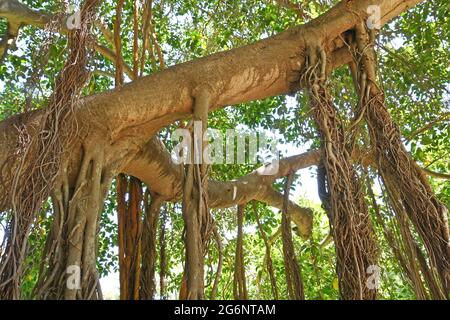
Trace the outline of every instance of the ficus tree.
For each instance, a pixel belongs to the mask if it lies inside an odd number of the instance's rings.
[[[75,5],[66,1],[34,1],[0,0],[0,119],[0,218],[4,240],[0,249],[0,299],[103,299],[99,278],[116,270],[120,273],[120,299],[178,298],[183,299],[249,298],[300,299],[364,299],[389,298],[449,299],[450,286],[450,249],[447,208],[450,201],[449,166],[449,21],[446,1],[395,0],[321,1],[219,1],[85,0]],[[209,144],[195,133],[209,128],[225,133],[230,128],[239,133],[278,130],[281,145],[307,146],[308,151],[278,159],[277,165],[244,161],[234,164],[195,162],[196,154],[203,155]],[[296,172],[308,168],[314,168],[321,205],[290,197],[293,186],[304,187]],[[184,129],[188,150],[182,163],[173,160],[177,142],[169,138],[176,129]],[[378,280],[380,268],[388,274]],[[239,159],[239,149],[230,151]]]

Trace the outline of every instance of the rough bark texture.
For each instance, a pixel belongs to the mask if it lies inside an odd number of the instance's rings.
[[[156,246],[157,240],[158,220],[163,201],[163,198],[157,195],[152,195],[150,201],[150,192],[147,191],[144,196],[145,216],[143,226],[142,239],[141,237],[142,245],[142,266],[141,275],[140,300],[150,300],[154,299],[156,292],[156,284],[155,280],[157,256]]]
[[[314,118],[321,136],[324,153],[323,161],[326,172],[328,190],[330,198],[330,215],[337,257],[337,271],[339,282],[340,295],[344,299],[376,299],[376,289],[368,287],[366,282],[368,277],[366,271],[369,267],[377,264],[376,244],[368,210],[365,203],[363,189],[357,172],[351,160],[351,152],[347,147],[347,139],[344,129],[337,116],[337,112],[326,86],[326,72],[327,54],[324,48],[313,46],[308,54],[308,67],[304,78],[309,87],[311,108],[314,113]]]
[[[104,201],[111,182],[112,176],[102,165],[104,158],[104,150],[87,145],[84,150],[95,150],[95,153],[85,152],[80,164],[79,175],[74,188],[70,186],[67,178],[57,183],[52,196],[55,210],[53,225],[44,250],[45,259],[42,263],[40,275],[35,291],[35,297],[42,299],[101,299],[102,295],[100,290],[96,265],[98,221],[102,210]]]
[[[110,146],[127,141],[130,135],[134,135],[134,143],[128,143],[123,146],[124,151],[113,156],[117,160],[121,160],[119,172],[125,169],[129,160],[123,158],[124,153],[132,156],[142,149],[153,133],[172,122],[191,113],[194,89],[205,83],[211,86],[210,111],[223,106],[267,97],[288,92],[298,88],[298,81],[305,58],[300,54],[313,34],[331,49],[329,68],[334,68],[349,61],[350,56],[343,46],[341,41],[336,40],[340,34],[354,27],[361,17],[367,16],[366,9],[369,4],[380,4],[382,13],[381,24],[385,23],[419,1],[397,1],[359,1],[355,3],[340,3],[324,15],[307,24],[253,44],[172,67],[151,76],[144,77],[114,90],[85,98],[79,102],[76,111],[76,117],[79,123],[89,131],[99,131],[103,127]],[[30,117],[16,116],[0,123],[1,141],[5,151],[1,156],[0,163],[4,164],[6,155],[12,152],[17,136],[17,132],[12,125],[22,123],[28,127],[38,120],[41,110]],[[2,16],[18,21],[22,15],[7,6],[8,1],[3,1]],[[42,26],[41,19],[27,16],[23,23]],[[75,163],[81,149],[75,147],[69,159]],[[11,174],[11,165],[3,169],[3,175]],[[2,199],[0,207],[5,208],[10,205],[6,199]],[[6,194],[9,189],[3,188]],[[179,88],[174,91],[169,88]]]
[[[270,186],[276,179],[287,175],[296,171],[319,163],[322,152],[313,150],[305,153],[280,160],[278,173],[274,175],[261,175],[259,169],[247,175],[232,181],[225,182],[209,180],[207,186],[209,208],[225,208],[248,202],[252,200],[257,200],[282,210],[283,196]],[[127,166],[123,171],[127,174],[138,177],[156,192],[168,200],[175,201],[181,200],[182,194],[183,166],[174,164],[169,153],[164,146],[156,137],[152,138]],[[312,211],[307,208],[302,208],[290,200],[288,207],[288,212],[297,226],[302,237],[308,238],[311,232],[312,224]]]

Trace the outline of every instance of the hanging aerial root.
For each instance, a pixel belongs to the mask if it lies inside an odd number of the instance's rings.
[[[206,132],[209,107],[211,103],[210,99],[211,95],[207,87],[201,86],[194,93],[195,100],[193,114],[193,122],[190,126],[191,137],[190,162],[185,165],[185,172],[183,184],[183,192],[182,209],[185,226],[185,237],[186,259],[184,278],[186,280],[185,285],[180,292],[180,299],[204,299],[204,258],[208,241],[212,233],[212,221],[208,206],[207,190],[208,174],[207,176],[208,165],[203,162],[203,152],[206,146],[203,140],[203,132]],[[201,135],[194,135],[194,126],[201,122]]]
[[[141,239],[142,221],[141,202],[143,197],[142,184],[140,180],[134,177],[127,177],[121,174],[117,179],[117,187],[118,206],[117,211],[118,215],[119,243],[119,258],[120,298],[123,300],[140,300],[139,294],[141,266]],[[125,198],[128,194],[128,200]]]
[[[411,238],[406,239],[401,236],[398,226],[392,221],[386,221],[386,218],[381,211],[380,207],[377,202],[372,188],[372,184],[368,175],[366,180],[368,195],[371,200],[376,222],[381,228],[384,236],[395,257],[398,261],[399,266],[403,269],[408,281],[415,293],[417,299],[423,300],[428,298],[428,294],[422,281],[420,274],[420,266],[416,261],[416,253],[411,242]],[[400,227],[404,225],[403,223],[399,223]],[[403,230],[406,228],[399,227]],[[397,214],[397,221],[399,217]]]
[[[244,252],[243,249],[243,226],[245,210],[246,204],[242,205],[238,205],[237,212],[238,228],[236,243],[235,260],[234,273],[233,290],[234,300],[247,300],[248,298],[247,286],[245,276]]]
[[[142,300],[153,300],[156,293],[156,283],[155,279],[156,269],[156,252],[157,230],[159,216],[163,202],[163,198],[160,196],[153,193],[150,201],[150,192],[148,189],[144,195],[144,201],[145,215],[143,225],[143,230],[141,239],[142,245],[142,266],[140,284],[140,294],[139,298]]]
[[[327,184],[330,200],[330,215],[337,258],[337,271],[339,282],[340,295],[344,299],[375,299],[377,289],[367,285],[368,274],[366,272],[369,266],[376,265],[377,259],[377,250],[370,218],[364,200],[363,188],[357,173],[351,161],[351,156],[346,146],[346,139],[343,127],[338,118],[336,109],[332,102],[332,98],[326,88],[327,68],[327,55],[325,49],[319,46],[313,46],[307,52],[307,58],[306,71],[301,79],[307,86],[309,90],[311,108],[322,140],[324,155],[323,165],[326,172]]]
[[[0,298],[7,299],[20,299],[20,281],[23,271],[22,264],[25,258],[27,250],[27,238],[36,214],[45,200],[49,197],[62,167],[62,159],[66,150],[70,147],[77,135],[77,125],[73,115],[73,110],[89,77],[89,73],[86,67],[90,56],[91,38],[90,29],[99,0],[86,0],[81,9],[81,27],[68,33],[68,45],[70,49],[68,53],[67,61],[56,80],[54,90],[48,104],[41,117],[33,135],[29,134],[26,128],[17,128],[20,132],[17,151],[9,160],[18,163],[11,181],[1,181],[11,186],[9,195],[13,213],[11,235],[8,239],[6,253],[2,255],[0,262]]]
[[[214,239],[217,245],[218,255],[218,262],[213,284],[211,291],[210,298],[212,300],[216,299],[220,279],[221,279],[223,263],[223,246],[222,242],[221,237],[217,229],[217,226],[215,222],[213,222],[213,228],[212,232],[213,232]]]
[[[400,210],[406,212],[420,237],[429,255],[429,267],[435,281],[439,283],[440,291],[437,295],[433,294],[434,298],[447,299],[450,291],[450,245],[448,225],[448,210],[435,196],[426,178],[418,166],[408,153],[402,142],[400,131],[393,121],[385,104],[383,91],[377,83],[376,66],[376,57],[370,37],[363,23],[356,28],[356,44],[358,60],[358,65],[359,92],[360,98],[366,106],[365,118],[368,124],[370,137],[375,150],[377,166],[381,176],[390,196],[398,192],[399,203],[396,210],[397,214],[401,214]],[[366,88],[365,92],[361,88]]]
[[[258,212],[257,204],[254,200],[253,205],[253,209],[256,221],[258,226],[259,232],[264,242],[265,246],[265,256],[263,261],[268,273],[270,280],[272,293],[275,300],[278,300],[278,289],[275,275],[273,265],[273,261],[271,257],[271,243],[268,238],[263,228]],[[261,275],[262,269],[257,277],[257,285],[260,286]]]

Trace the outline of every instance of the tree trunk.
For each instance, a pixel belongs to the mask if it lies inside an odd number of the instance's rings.
[[[292,92],[299,89],[299,79],[305,66],[312,66],[303,53],[318,43],[327,50],[329,61],[326,67],[329,71],[349,61],[351,56],[340,39],[340,35],[350,30],[367,17],[367,6],[379,4],[382,15],[380,23],[384,24],[420,0],[362,0],[341,2],[325,14],[309,23],[247,46],[178,65],[104,93],[86,97],[76,102],[70,118],[79,125],[78,138],[84,143],[72,143],[62,156],[53,195],[55,206],[54,226],[47,242],[46,257],[36,291],[37,297],[70,298],[85,298],[100,297],[95,265],[97,220],[112,176],[122,172],[153,135],[165,126],[192,113],[199,96],[197,92],[207,84],[208,94],[206,113],[225,106]],[[403,201],[409,215],[425,242],[432,261],[439,273],[444,287],[448,285],[448,231],[444,229],[445,210],[437,201],[415,165],[408,159],[410,175],[406,178],[394,172],[396,182],[404,192]],[[186,245],[191,253],[187,253],[188,285],[190,298],[201,298],[203,289],[202,258],[204,240],[200,235],[209,224],[199,218],[203,201],[198,201],[199,207],[193,201],[203,199],[203,190],[194,191],[185,199],[183,214],[186,225]],[[11,181],[18,163],[27,159],[15,153],[21,137],[19,127],[29,132],[31,137],[39,135],[37,128],[48,110],[39,110],[9,118],[0,123],[0,143],[3,151],[0,155],[3,181]],[[330,189],[333,200],[341,197],[350,203],[357,203],[357,209],[364,213],[364,225],[366,208],[358,202],[360,195],[354,169],[346,165],[338,170],[342,177],[335,181],[330,177]],[[1,10],[0,15],[23,24],[43,25],[42,17],[13,7],[6,14]],[[339,146],[326,150],[326,167],[329,177],[340,163],[349,164],[349,158],[333,160],[332,155],[339,155],[343,148],[338,132],[334,132]],[[0,186],[0,211],[12,208],[13,188],[3,182]],[[333,111],[330,106],[316,114],[316,119],[323,132],[329,124],[334,125]],[[386,113],[381,106],[367,114],[368,121],[379,129],[384,123]],[[67,268],[75,270],[79,266],[81,273],[81,287],[66,286]],[[394,167],[395,162],[379,150],[380,169],[386,177],[388,167]],[[332,204],[334,219],[339,222],[346,206],[337,200]],[[382,131],[373,130],[372,137],[382,151]],[[186,180],[193,184],[195,167],[187,167]],[[349,210],[349,225],[342,227],[351,229],[353,219],[360,219]],[[411,177],[420,186],[411,189],[408,184]],[[61,126],[60,135],[70,135],[70,130]],[[399,147],[395,156],[404,157],[405,150]],[[365,266],[367,261],[355,261],[354,265]],[[417,198],[410,198],[417,190],[422,194]],[[344,182],[357,186],[348,190]],[[325,98],[329,99],[323,91],[319,95]],[[426,228],[419,223],[426,220]],[[366,297],[365,291],[357,297]],[[362,249],[371,247],[364,243]],[[436,229],[440,236],[433,236]]]

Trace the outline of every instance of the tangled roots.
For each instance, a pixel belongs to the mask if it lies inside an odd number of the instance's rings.
[[[301,269],[297,261],[292,237],[291,224],[291,220],[287,212],[289,200],[289,192],[292,184],[293,176],[289,175],[286,179],[284,194],[284,198],[282,214],[282,232],[283,254],[285,269],[285,273],[288,292],[290,299],[295,300],[303,300],[305,299],[303,283],[301,273]]]
[[[0,263],[0,297],[6,299],[20,299],[19,291],[20,279],[22,275],[22,265],[27,249],[27,237],[36,213],[44,200],[48,198],[62,169],[62,158],[76,135],[77,124],[73,116],[73,110],[89,76],[86,66],[89,58],[90,36],[90,30],[98,0],[86,0],[81,11],[82,24],[80,29],[70,31],[68,38],[70,49],[66,64],[57,79],[53,94],[37,126],[33,128],[17,128],[20,132],[17,151],[12,161],[16,161],[15,173],[9,182],[11,191],[9,195],[13,213],[11,235],[8,240],[6,253],[2,255]]]
[[[306,71],[302,79],[308,87],[310,98],[310,103],[321,138],[324,151],[324,164],[330,196],[330,213],[337,258],[337,271],[339,282],[340,294],[343,299],[374,299],[376,295],[376,289],[367,286],[366,271],[369,266],[377,264],[377,249],[373,231],[367,207],[364,201],[364,194],[361,182],[355,169],[350,160],[350,154],[346,147],[344,129],[337,116],[337,112],[326,86],[326,51],[319,46],[314,46],[308,51]]]

